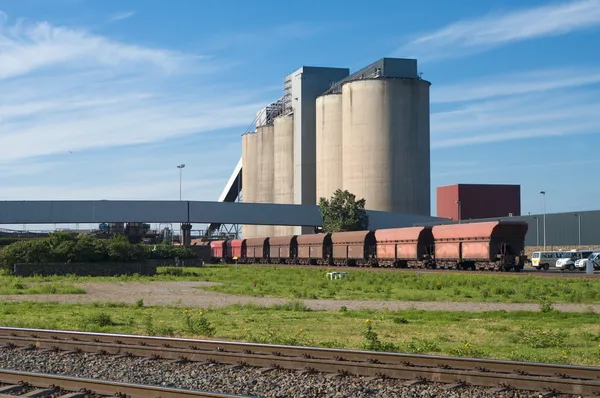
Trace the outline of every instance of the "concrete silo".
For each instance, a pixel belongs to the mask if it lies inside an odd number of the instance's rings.
[[[330,198],[337,189],[341,189],[343,185],[342,174],[342,95],[337,93],[317,97],[316,102],[316,202],[318,205],[320,197]]]
[[[366,198],[366,209],[404,213],[430,215],[430,145],[429,122],[429,82],[416,78],[376,78],[346,82],[342,87],[343,127],[342,149],[343,187],[360,198]]]
[[[243,202],[248,203],[256,202],[257,196],[258,163],[257,150],[257,133],[247,133],[242,135],[242,196]],[[244,238],[251,238],[256,236],[256,225],[242,225],[242,234]]]
[[[257,148],[258,170],[257,198],[255,202],[262,203],[273,203],[274,193],[273,189],[274,167],[274,125],[265,125],[257,127]],[[262,225],[257,227],[257,236],[273,236],[273,226]]]
[[[294,137],[294,122],[293,115],[286,115],[275,118],[274,123],[274,164],[273,187],[273,203],[286,204],[292,204],[294,201],[294,162],[293,157],[294,153],[293,149]],[[294,226],[274,226],[273,232],[273,236],[285,236],[294,234]]]

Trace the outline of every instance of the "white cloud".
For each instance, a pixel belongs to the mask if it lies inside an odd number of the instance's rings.
[[[491,13],[482,17],[459,21],[446,26],[440,29],[417,37],[396,51],[397,55],[415,57],[421,60],[426,60],[457,57],[463,55],[481,52],[513,42],[560,35],[595,27],[600,25],[600,0],[579,0],[555,3],[531,8],[525,8],[510,12],[498,13]]]
[[[0,20],[0,80],[23,75],[41,70],[47,70],[53,67],[61,67],[65,70],[80,68],[86,68],[103,67],[108,68],[143,67],[154,66],[167,73],[174,73],[181,70],[190,62],[204,58],[188,54],[183,54],[167,50],[150,48],[113,41],[105,37],[90,34],[84,31],[54,26],[47,22],[29,23],[21,21],[13,25],[8,26]]]
[[[114,22],[130,18],[136,14],[136,11],[125,11],[123,12],[119,12],[114,14],[109,17],[110,22]]]
[[[238,126],[245,128],[254,117],[257,110],[267,102],[264,90],[251,91],[225,89],[209,74],[220,69],[217,61],[203,62],[203,58],[162,49],[155,49],[123,43],[69,28],[53,26],[46,22],[32,24],[18,23],[0,30],[0,90],[2,97],[0,104],[0,159],[9,162],[40,156],[160,141],[213,130]]]
[[[448,103],[515,95],[573,87],[578,87],[593,84],[600,82],[600,69],[567,67],[563,68],[536,70],[479,78],[447,85],[431,86],[431,103]]]
[[[596,87],[575,88],[581,81],[600,82],[600,71],[576,74],[576,79],[565,71],[554,74],[543,71],[533,71],[523,74],[532,77],[537,75],[544,76],[546,80],[529,81],[525,78],[522,83],[508,80],[501,84],[503,80],[493,76],[487,81],[480,79],[474,82],[466,82],[462,85],[440,87],[432,101],[445,103],[451,108],[432,113],[431,120],[432,148],[442,148],[516,140],[567,135],[600,133],[600,92]]]

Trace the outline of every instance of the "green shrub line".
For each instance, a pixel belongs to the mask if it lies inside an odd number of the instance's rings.
[[[109,239],[100,239],[85,234],[74,236],[64,232],[50,233],[48,238],[43,238],[17,241],[0,249],[0,267],[8,270],[12,269],[12,265],[17,263],[95,263],[108,261],[115,262],[138,262],[147,259],[172,259],[177,257],[184,259],[197,257],[191,249],[180,246],[172,246],[164,244],[148,245],[143,243],[131,244],[126,237],[121,235],[116,235]]]

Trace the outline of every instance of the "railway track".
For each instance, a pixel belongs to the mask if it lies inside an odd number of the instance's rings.
[[[190,398],[194,397],[231,398],[239,397],[239,395],[232,395],[213,393],[202,391],[187,390],[154,386],[88,379],[73,377],[0,369],[0,398],[28,397],[77,398],[125,397],[132,398]]]
[[[452,357],[390,353],[260,344],[207,340],[149,337],[143,336],[13,328],[0,328],[0,344],[5,348],[32,350],[36,349],[65,353],[87,352],[102,355],[133,356],[182,362],[190,361],[206,363],[217,363],[237,367],[249,366],[262,368],[265,373],[277,369],[286,369],[311,373],[321,372],[338,377],[352,375],[379,378],[404,379],[407,384],[414,384],[431,382],[448,384],[448,388],[467,386],[489,387],[496,392],[515,390],[527,390],[548,394],[574,394],[578,396],[600,396],[600,367],[574,366]],[[224,395],[194,395],[199,396],[228,396]]]

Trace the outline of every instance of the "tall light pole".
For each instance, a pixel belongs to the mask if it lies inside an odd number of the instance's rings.
[[[179,168],[180,182],[180,192],[179,199],[181,202],[182,198],[182,171],[185,166],[185,164],[182,164],[177,166],[178,170]]]
[[[536,246],[540,247],[539,246],[539,217],[535,216],[533,217],[536,221]]]
[[[542,195],[543,201],[543,241],[544,251],[546,248],[546,192],[544,191],[539,191],[540,195]]]
[[[575,213],[575,215],[578,219],[578,246],[581,246],[581,214],[577,213]]]
[[[456,203],[458,207],[458,222],[460,225],[461,221],[461,201],[459,200],[457,200]]]

